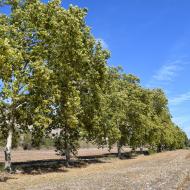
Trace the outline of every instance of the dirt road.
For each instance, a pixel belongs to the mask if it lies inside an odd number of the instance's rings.
[[[11,176],[12,179],[10,179],[6,182],[0,182],[0,190],[70,190],[163,190],[183,190],[190,190],[190,150],[177,150],[179,151],[166,152],[149,156],[139,156],[133,159],[119,160],[115,158],[101,158],[100,163],[90,164],[85,167],[81,168],[74,168],[68,169],[58,172],[54,172],[37,175],[16,174]]]

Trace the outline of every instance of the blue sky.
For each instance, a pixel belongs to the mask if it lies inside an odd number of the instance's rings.
[[[150,88],[159,87],[163,88],[166,93],[169,100],[169,105],[174,121],[187,132],[190,137],[190,67],[190,1],[188,0],[115,0],[63,0],[63,6],[66,7],[70,4],[88,8],[89,12],[86,21],[91,28],[94,35],[97,39],[101,40],[105,47],[109,49],[111,53],[111,57],[109,61],[110,65],[118,66],[119,65],[123,67],[125,72],[134,74],[140,77],[142,85]],[[0,8],[0,12],[5,11]]]

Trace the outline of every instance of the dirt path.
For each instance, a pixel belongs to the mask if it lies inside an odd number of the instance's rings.
[[[0,183],[0,190],[47,190],[109,190],[175,190],[173,189],[182,190],[187,190],[190,188],[189,184],[190,161],[190,151],[186,150],[177,150],[179,151],[167,152],[153,155],[149,156],[138,156],[137,158],[133,159],[122,160],[107,158],[103,160],[105,163],[90,164],[86,167],[82,168],[78,168],[68,169],[61,172],[48,173],[39,175],[25,175],[21,174],[11,175],[12,179],[10,179],[5,183]]]

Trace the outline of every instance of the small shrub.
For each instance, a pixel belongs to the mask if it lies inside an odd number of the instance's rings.
[[[144,153],[146,155],[151,155],[156,153],[156,150],[152,149],[150,149],[146,151],[146,154]]]

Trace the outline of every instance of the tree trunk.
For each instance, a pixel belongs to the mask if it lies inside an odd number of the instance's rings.
[[[66,163],[66,167],[69,167],[70,157],[70,147],[68,141],[69,143],[68,139],[69,139],[68,131],[68,127],[66,126],[64,133],[65,131],[65,153]]]
[[[141,146],[140,149],[140,153],[143,154],[144,153],[143,150],[143,146]]]
[[[66,166],[69,167],[70,157],[70,150],[68,146],[67,147],[65,151],[66,162]]]
[[[5,154],[5,170],[9,172],[11,172],[11,153],[12,143],[13,131],[11,128],[8,133],[7,142],[4,152]]]
[[[117,144],[118,156],[118,158],[122,159],[120,158],[122,157],[121,150],[121,146],[119,142]]]
[[[135,152],[134,153],[136,152],[136,147],[133,146],[131,152]]]
[[[157,148],[157,153],[158,153],[162,152],[162,148],[161,145],[158,145]]]

